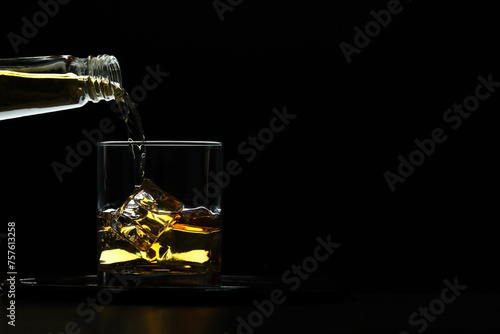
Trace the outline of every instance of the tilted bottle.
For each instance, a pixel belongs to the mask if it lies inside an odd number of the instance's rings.
[[[81,107],[90,101],[94,102],[114,100],[123,93],[120,67],[116,58],[110,55],[90,56],[86,58],[81,58],[65,55],[60,56],[32,57],[0,59],[0,121],[15,118]]]

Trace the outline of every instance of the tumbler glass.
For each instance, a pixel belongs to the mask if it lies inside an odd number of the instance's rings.
[[[147,141],[143,142],[121,141],[107,141],[98,143],[97,221],[98,247],[98,280],[100,286],[110,286],[115,276],[120,275],[120,280],[130,286],[150,287],[183,286],[211,287],[220,285],[221,251],[221,187],[212,179],[221,172],[223,165],[223,151],[221,142],[195,141]],[[143,176],[137,178],[136,152],[144,152]],[[139,151],[133,146],[140,146]],[[142,180],[140,185],[136,180]]]

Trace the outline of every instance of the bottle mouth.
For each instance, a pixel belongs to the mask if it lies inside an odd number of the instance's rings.
[[[104,54],[105,55],[89,56],[87,60],[88,75],[96,87],[97,96],[107,101],[111,100],[115,98],[115,87],[122,87],[122,81],[121,70],[117,59],[113,56]]]
[[[104,54],[105,55],[91,56],[88,57],[88,68],[89,72],[88,75],[96,78],[107,79],[122,86],[121,70],[117,59],[113,56]]]

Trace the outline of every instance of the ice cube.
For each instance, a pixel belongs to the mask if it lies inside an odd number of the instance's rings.
[[[220,216],[212,212],[204,207],[193,208],[185,209],[182,213],[181,217],[174,224],[173,228],[182,229],[189,231],[196,232],[210,233],[216,230],[220,230],[221,226]]]
[[[216,261],[219,255],[221,223],[220,215],[213,213],[209,210],[203,207],[184,209],[181,213],[179,218],[169,225],[169,227],[163,231],[158,240],[159,248],[157,255],[158,266],[162,268],[179,269],[185,269],[190,268],[194,270],[208,270],[212,262]]]
[[[125,241],[122,237],[118,235],[108,226],[98,232],[98,239],[99,247],[101,251],[99,259],[99,263],[102,265],[124,262],[141,259],[141,255],[139,251],[133,246],[129,242]]]
[[[108,226],[110,226],[111,221],[114,217],[114,213],[115,214],[117,210],[112,208],[107,208],[100,210],[97,213],[97,218],[98,228],[99,230],[103,229]]]
[[[183,204],[174,197],[166,193],[149,179],[145,178],[141,185],[125,202],[115,214],[115,218],[111,222],[111,226],[115,232],[124,238],[140,251],[147,251],[158,238],[162,231],[168,227],[173,222],[180,218],[180,213],[183,208]]]

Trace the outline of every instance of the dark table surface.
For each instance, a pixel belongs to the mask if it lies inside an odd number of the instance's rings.
[[[325,282],[317,281],[293,291],[287,290],[276,281],[269,280],[259,284],[238,284],[234,281],[215,289],[177,288],[169,289],[107,290],[92,285],[82,286],[61,285],[57,286],[16,286],[16,298],[0,297],[2,311],[4,315],[11,300],[15,300],[15,327],[7,324],[9,317],[1,316],[0,333],[139,333],[143,334],[224,333],[412,333],[500,333],[500,294],[463,291],[455,295],[451,291],[422,293],[348,293],[325,287]]]

